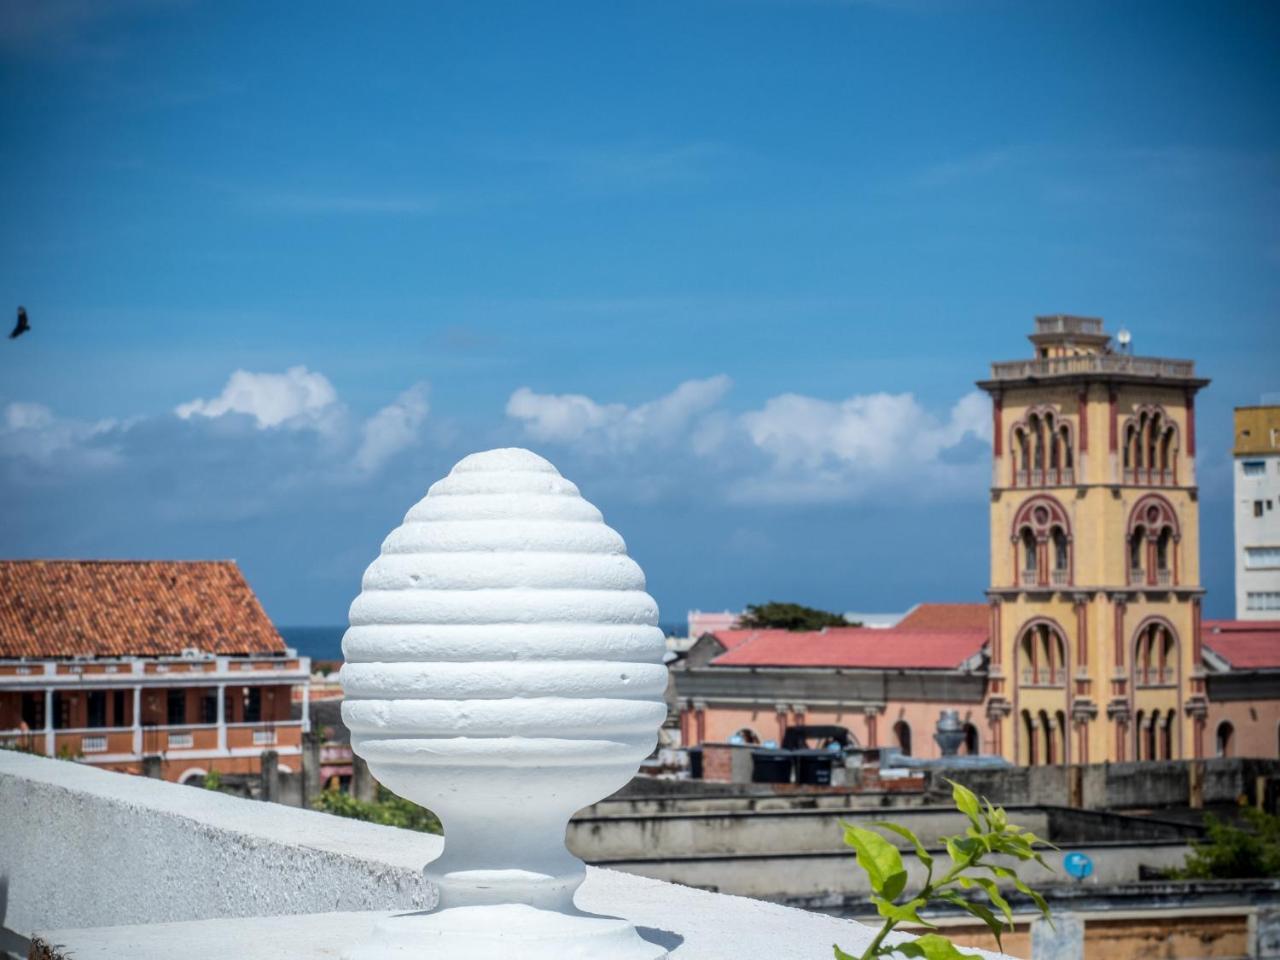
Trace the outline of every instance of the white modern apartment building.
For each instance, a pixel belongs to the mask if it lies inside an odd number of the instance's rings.
[[[1236,587],[1236,617],[1247,620],[1280,620],[1280,405],[1235,408],[1234,460]]]

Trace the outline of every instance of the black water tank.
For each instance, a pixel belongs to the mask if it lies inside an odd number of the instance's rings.
[[[752,781],[758,783],[787,783],[791,782],[793,760],[790,752],[778,750],[757,750],[752,752]]]

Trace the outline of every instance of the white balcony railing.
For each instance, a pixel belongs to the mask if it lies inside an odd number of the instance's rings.
[[[180,733],[174,732],[168,734],[167,741],[169,749],[191,749],[194,745],[194,734],[190,732],[184,732]]]
[[[1023,570],[1021,573],[1021,584],[1024,586],[1034,586],[1038,584],[1038,574],[1036,570],[1032,569],[1030,570]]]
[[[253,743],[255,746],[262,745],[271,745],[276,743],[276,732],[275,729],[253,730]]]
[[[1054,585],[1067,585],[1069,581],[1069,571],[1065,569],[1056,569],[1052,571],[1052,581]]]

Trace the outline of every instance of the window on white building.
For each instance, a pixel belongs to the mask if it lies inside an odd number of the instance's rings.
[[[1245,547],[1246,568],[1253,569],[1280,567],[1280,546],[1266,546],[1262,547]]]
[[[1267,611],[1280,610],[1280,591],[1262,591],[1258,592],[1247,592],[1246,597],[1246,609],[1252,611]]]
[[[1253,515],[1255,518],[1263,516],[1263,501],[1259,500],[1255,500],[1253,503]]]
[[[1265,461],[1244,461],[1242,464],[1243,475],[1248,477],[1265,476]]]

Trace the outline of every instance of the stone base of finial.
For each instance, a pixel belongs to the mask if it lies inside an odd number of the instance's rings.
[[[341,960],[509,960],[515,956],[523,960],[662,960],[669,956],[666,949],[641,937],[634,926],[622,919],[582,913],[563,913],[522,904],[502,904],[450,908],[433,912],[396,914],[377,923],[372,936],[363,944],[343,951]]]

